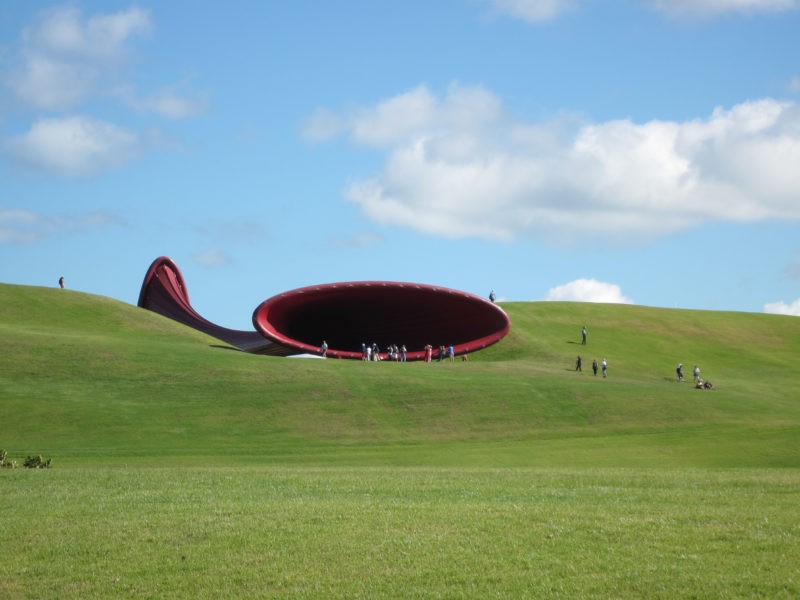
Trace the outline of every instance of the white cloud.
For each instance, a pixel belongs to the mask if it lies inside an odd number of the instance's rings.
[[[76,7],[56,8],[43,13],[37,24],[24,30],[22,37],[21,63],[6,81],[9,86],[24,103],[31,107],[49,110],[74,108],[99,88],[128,58],[131,40],[150,31],[151,24],[148,12],[135,8],[112,14],[103,14],[85,18]]]
[[[698,18],[716,17],[728,13],[751,15],[762,13],[777,13],[800,9],[800,0],[648,0],[649,5],[654,9],[671,17]],[[582,0],[480,0],[488,6],[488,14],[496,16],[504,16],[536,24],[555,19],[577,8]]]
[[[152,28],[148,12],[135,7],[113,14],[102,14],[83,19],[80,11],[74,7],[59,7],[43,13],[41,20],[36,26],[25,30],[24,38],[31,46],[46,51],[66,55],[90,57],[102,61],[117,61],[127,53],[126,45],[133,36],[147,32]]]
[[[573,0],[485,0],[489,5],[489,10],[491,14],[503,15],[533,23],[537,23],[553,19],[572,9],[577,3]]]
[[[543,237],[569,242],[588,236],[604,236],[623,241],[645,239],[712,221],[749,221],[767,218],[800,220],[800,206],[795,199],[800,183],[800,109],[796,104],[767,99],[744,103],[729,109],[718,108],[707,118],[681,122],[656,120],[640,124],[629,120],[581,124],[562,117],[534,124],[512,119],[497,96],[482,87],[454,85],[440,98],[423,86],[371,106],[334,116],[353,143],[386,151],[384,167],[371,178],[351,182],[343,193],[376,222],[397,224],[441,236],[494,238]]]
[[[308,141],[313,142],[319,142],[327,140],[339,134],[342,130],[343,125],[340,118],[332,111],[325,108],[318,108],[303,123],[301,129],[301,136]]]
[[[496,95],[480,86],[463,86],[455,83],[450,86],[442,99],[437,98],[426,86],[422,85],[400,95],[381,101],[373,107],[360,107],[343,116],[327,108],[319,108],[305,121],[304,136],[313,141],[323,141],[345,132],[358,144],[378,148],[386,148],[411,142],[438,132],[459,131],[470,129],[480,131],[487,127],[491,127],[503,118],[503,106]]]
[[[207,103],[204,96],[178,92],[182,85],[171,85],[144,97],[138,97],[125,79],[136,39],[151,33],[153,26],[148,12],[136,7],[114,13],[85,15],[77,8],[70,6],[43,11],[32,25],[23,30],[18,51],[9,54],[14,63],[2,81],[14,92],[18,100],[35,114],[43,112],[74,113],[75,109],[97,98],[120,101],[124,106],[174,119],[192,117],[204,111]],[[138,155],[145,148],[144,139],[161,136],[155,129],[136,131],[88,116],[77,115],[34,119],[27,131],[6,141],[3,148],[18,167],[64,176],[89,176],[124,164]]]
[[[63,63],[44,56],[30,56],[26,61],[25,72],[9,80],[9,84],[19,98],[35,108],[47,109],[68,108],[75,106],[84,100],[89,94],[98,75],[93,69],[83,68],[77,65]]]
[[[550,289],[545,297],[545,301],[567,301],[626,304],[633,304],[633,301],[622,294],[620,286],[614,284],[602,282],[595,279],[588,279],[582,278]]]
[[[180,95],[171,89],[166,89],[142,99],[132,99],[131,104],[136,108],[140,110],[149,111],[164,117],[172,119],[183,119],[197,116],[201,114],[206,110],[207,100],[201,97],[191,97],[188,95]]]
[[[40,216],[34,212],[22,209],[0,209],[0,244],[9,244],[32,243],[43,237],[42,226],[41,224],[42,220]]]
[[[765,304],[764,309],[763,309],[765,313],[794,316],[800,316],[800,298],[789,304],[782,301]]]
[[[65,118],[38,119],[28,131],[9,140],[6,145],[7,152],[19,165],[32,170],[41,170],[59,175],[71,177],[89,176],[107,169],[120,166],[138,155],[143,147],[141,136],[137,133],[110,123],[86,117],[77,116]]]
[[[82,215],[66,215],[46,216],[29,210],[9,208],[11,209],[0,209],[0,244],[26,244],[33,243],[45,238],[58,235],[75,234],[84,234],[91,231],[114,225],[124,225],[124,221],[116,215],[100,211]]]
[[[176,120],[195,117],[204,113],[207,109],[210,102],[207,94],[188,91],[186,83],[182,83],[167,86],[155,92],[145,96],[139,96],[131,85],[121,84],[109,91],[110,95],[118,98],[127,106],[137,111],[142,112],[152,113],[165,118]]]
[[[229,254],[222,250],[216,249],[210,249],[193,256],[193,260],[200,265],[206,268],[219,268],[228,266],[233,264],[233,260]]]
[[[135,7],[114,13],[85,16],[78,8],[70,6],[43,11],[31,26],[23,30],[19,49],[8,56],[15,62],[2,80],[15,94],[18,100],[38,114],[44,111],[70,112],[96,98],[121,101],[124,106],[174,119],[195,116],[205,110],[207,102],[204,96],[179,93],[180,83],[168,87],[139,99],[125,78],[136,39],[149,34],[153,27],[149,12]],[[33,120],[27,131],[4,141],[3,148],[6,155],[23,169],[70,177],[87,177],[124,164],[137,156],[147,147],[163,144],[164,136],[155,129],[137,131],[85,115],[73,116],[43,117]]]
[[[706,17],[710,17],[732,12],[746,14],[783,12],[800,8],[800,0],[652,0],[651,3],[654,8],[671,16]]]

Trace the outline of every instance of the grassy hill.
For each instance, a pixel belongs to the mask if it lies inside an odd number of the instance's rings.
[[[0,285],[0,445],[17,461],[38,452],[55,461],[49,470],[0,469],[0,544],[0,599],[128,598],[481,598],[797,598],[800,594],[800,526],[796,517],[800,498],[800,318],[765,315],[658,309],[634,306],[557,303],[508,303],[512,332],[501,343],[460,362],[395,364],[250,356],[157,315],[115,300],[64,290]],[[716,389],[702,392],[673,378],[679,360],[689,373],[696,362]],[[593,377],[588,364],[606,356],[609,378]],[[589,328],[588,346],[579,345],[581,325]],[[586,368],[576,374],[573,361],[580,352]]]
[[[795,362],[800,354],[800,319],[771,315],[662,309],[635,306],[567,303],[504,303],[512,322],[511,334],[497,345],[471,356],[469,362],[392,364],[290,359],[249,355],[153,313],[110,299],[66,290],[0,285],[0,394],[1,400],[0,445],[13,454],[43,453],[66,465],[87,461],[246,464],[553,466],[800,466],[800,373]],[[694,363],[716,388],[699,392],[689,383],[675,383],[674,368],[680,360],[689,379]],[[591,360],[606,357],[610,366],[607,380],[591,375]],[[580,327],[588,325],[588,345],[580,346]],[[583,355],[583,373],[573,371],[577,354]]]

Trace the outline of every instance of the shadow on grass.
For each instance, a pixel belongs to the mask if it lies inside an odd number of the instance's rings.
[[[208,345],[212,348],[214,348],[232,351],[237,352],[243,352],[243,351],[237,348],[229,346],[228,346],[213,344]]]

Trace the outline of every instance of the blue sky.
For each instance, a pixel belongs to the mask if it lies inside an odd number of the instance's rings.
[[[649,306],[800,314],[800,0],[485,0],[290,2],[115,2],[46,3],[11,0],[0,4],[0,282],[53,287],[62,274],[68,287],[136,304],[143,276],[153,259],[167,254],[182,268],[193,305],[208,319],[233,328],[251,328],[251,312],[266,298],[300,286],[348,280],[395,280],[440,285],[510,301],[563,300],[626,302]]]

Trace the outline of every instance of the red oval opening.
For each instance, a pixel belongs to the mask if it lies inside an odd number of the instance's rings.
[[[261,334],[277,343],[294,348],[300,352],[318,353],[324,339],[328,345],[328,356],[347,358],[361,358],[363,344],[377,344],[384,354],[389,345],[406,345],[408,361],[422,359],[427,343],[435,348],[452,345],[457,355],[475,351],[497,342],[506,335],[510,327],[509,319],[499,306],[477,296],[451,289],[422,284],[376,281],[327,284],[300,288],[274,296],[261,304],[253,314],[253,324]]]

